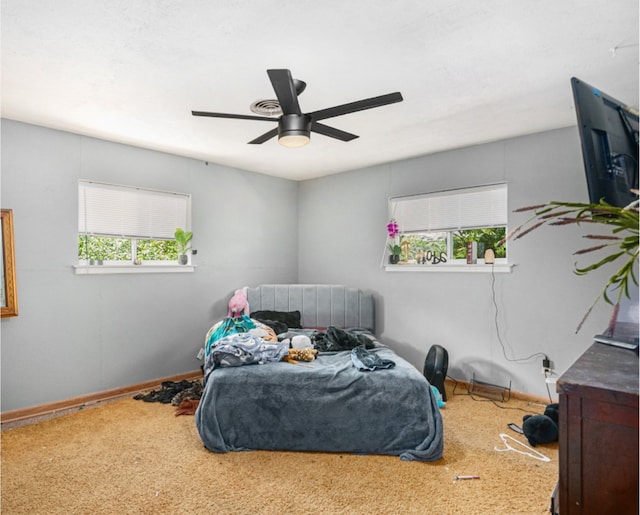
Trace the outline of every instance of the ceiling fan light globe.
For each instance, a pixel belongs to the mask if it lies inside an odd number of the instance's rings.
[[[310,139],[309,135],[301,134],[287,134],[279,136],[278,140],[279,144],[288,148],[298,148],[304,146],[309,143]]]

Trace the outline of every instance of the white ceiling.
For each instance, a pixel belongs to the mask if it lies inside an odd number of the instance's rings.
[[[570,85],[572,75],[629,104],[638,106],[638,0],[401,0],[289,0],[2,0],[2,117],[185,156],[280,177],[301,180],[425,154],[576,124]],[[256,100],[276,98],[266,72],[267,68],[287,68],[308,86],[299,99],[303,113],[397,91],[402,93],[404,102],[329,119],[323,122],[361,137],[347,143],[312,133],[310,145],[296,149],[283,148],[275,138],[259,146],[246,143],[277,125],[266,122],[192,117],[191,109],[252,115],[248,107]]]

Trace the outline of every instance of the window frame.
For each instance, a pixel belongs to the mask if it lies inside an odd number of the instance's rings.
[[[84,179],[78,179],[78,220],[76,244],[78,246],[78,239],[83,236],[100,236],[127,239],[131,242],[131,259],[123,260],[106,260],[99,264],[93,264],[87,259],[81,259],[76,248],[77,263],[72,266],[77,275],[125,273],[182,273],[195,271],[195,267],[191,262],[191,252],[187,265],[180,264],[175,260],[146,260],[138,263],[136,252],[138,240],[171,240],[175,238],[169,231],[181,226],[187,231],[191,231],[191,194],[159,190],[134,186],[108,183]],[[90,225],[87,220],[87,190],[101,191],[122,192],[139,212],[141,206],[135,203],[145,198],[144,206],[148,208],[148,203],[156,199],[175,200],[173,208],[178,210],[178,215],[173,214],[174,218],[169,217],[161,222],[162,228],[157,228],[157,219],[153,219],[145,227],[152,227],[147,234],[124,234],[108,227],[99,220],[101,231],[89,231]],[[170,225],[171,220],[180,220],[175,223],[176,227],[171,230]],[[149,210],[144,213],[151,219],[153,210]],[[180,213],[179,208],[183,208],[185,213]],[[126,223],[120,220],[114,223]]]
[[[509,253],[505,243],[506,257],[496,258],[491,266],[484,263],[484,256],[479,256],[474,264],[467,263],[466,258],[453,259],[455,233],[461,230],[476,230],[505,227],[505,236],[508,232],[508,188],[507,183],[502,182],[488,185],[462,188],[388,198],[388,209],[389,217],[396,220],[400,227],[400,236],[406,234],[445,233],[446,237],[447,259],[446,263],[409,263],[385,264],[384,269],[388,271],[419,271],[510,272],[512,267],[508,260]],[[454,216],[450,213],[446,213],[447,216],[441,217],[439,212],[434,218],[446,220],[447,227],[433,223],[428,214],[438,208],[438,204],[444,199],[443,205],[451,207],[457,204],[454,208],[462,212],[466,211],[461,201],[475,198],[483,201],[471,206],[470,213]],[[476,223],[473,213],[487,208],[491,211],[483,222]],[[406,209],[408,216],[405,212],[398,213],[398,206]],[[405,222],[412,230],[405,231],[403,226]],[[388,253],[386,249],[383,259],[386,263]],[[464,222],[472,219],[473,223]],[[423,223],[426,227],[420,228]]]

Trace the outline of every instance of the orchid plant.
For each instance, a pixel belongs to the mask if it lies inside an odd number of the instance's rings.
[[[396,220],[392,218],[387,225],[388,238],[392,241],[388,244],[388,248],[391,255],[397,256],[401,254],[401,249],[399,239],[399,226]]]
[[[545,204],[526,207],[515,210],[515,212],[533,211],[534,215],[508,234],[499,244],[503,244],[510,239],[518,239],[544,225],[556,226],[590,224],[600,224],[611,228],[611,234],[587,234],[583,238],[598,241],[598,244],[576,251],[573,255],[581,255],[597,251],[609,250],[608,254],[589,266],[579,267],[576,262],[574,272],[578,275],[584,275],[622,258],[622,264],[610,278],[580,322],[576,330],[578,332],[596,304],[601,299],[614,306],[614,312],[623,296],[630,298],[629,287],[631,281],[637,285],[636,268],[639,255],[639,201],[636,200],[625,207],[615,207],[602,200],[598,203],[580,203],[551,201]],[[612,290],[617,292],[614,302],[610,296]],[[638,190],[632,190],[637,196]]]

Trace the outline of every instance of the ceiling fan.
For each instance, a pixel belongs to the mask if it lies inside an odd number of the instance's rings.
[[[397,92],[361,100],[308,113],[302,113],[298,101],[298,97],[305,89],[307,83],[292,78],[290,70],[286,69],[269,69],[267,72],[278,100],[282,113],[278,118],[273,117],[220,113],[200,111],[192,111],[192,115],[210,117],[268,121],[278,123],[278,127],[267,132],[247,143],[261,144],[278,135],[279,144],[289,147],[300,147],[307,144],[310,139],[310,132],[314,132],[346,142],[358,138],[358,136],[318,122],[321,120],[402,101],[402,94]]]

